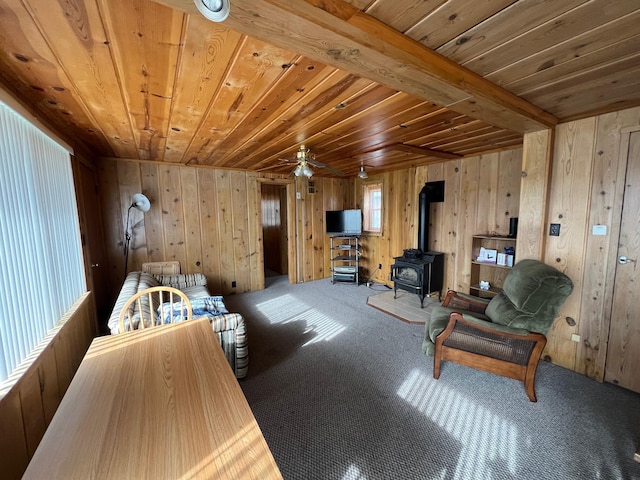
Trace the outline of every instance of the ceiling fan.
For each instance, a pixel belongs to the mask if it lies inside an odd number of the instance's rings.
[[[267,167],[270,168],[275,168],[284,165],[297,165],[291,173],[294,176],[302,176],[311,177],[313,174],[311,167],[322,168],[338,176],[345,176],[344,172],[333,168],[316,160],[315,154],[312,153],[309,148],[304,145],[300,145],[299,149],[296,153],[294,159],[288,159],[280,158],[281,163],[273,167]]]

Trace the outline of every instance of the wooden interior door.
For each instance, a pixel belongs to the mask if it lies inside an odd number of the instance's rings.
[[[87,262],[86,273],[89,287],[94,293],[100,328],[101,333],[105,333],[107,317],[113,305],[107,291],[106,270],[106,259],[100,202],[97,183],[96,172],[82,162],[77,162],[77,168],[79,187],[79,209],[83,212],[85,229],[83,233],[83,240]]]
[[[273,184],[263,184],[261,191],[261,202],[264,256],[264,264],[266,269],[281,275],[288,274],[288,261],[287,254],[288,250],[287,219],[287,189],[286,185]]]
[[[611,382],[640,393],[640,331],[640,307],[638,287],[640,283],[640,212],[640,143],[640,130],[630,133],[623,206],[618,247],[618,261],[615,276],[612,311],[605,372],[605,381]]]

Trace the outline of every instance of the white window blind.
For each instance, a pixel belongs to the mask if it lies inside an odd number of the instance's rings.
[[[6,379],[57,323],[65,313],[86,290],[76,202],[70,157],[66,150],[4,104],[0,103],[0,300],[2,307],[0,311],[0,382]]]

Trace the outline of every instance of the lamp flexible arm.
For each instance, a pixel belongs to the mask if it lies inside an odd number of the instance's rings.
[[[129,226],[130,212],[132,207],[133,209],[134,205],[133,203],[128,209],[127,213],[127,217],[125,225],[125,231],[124,254],[125,258],[124,267],[124,278],[126,278],[128,267],[129,246],[130,246],[131,235]]]

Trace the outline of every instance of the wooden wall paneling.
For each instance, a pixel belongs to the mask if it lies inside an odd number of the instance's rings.
[[[442,250],[445,254],[444,277],[445,282],[443,290],[451,289],[455,289],[457,272],[457,260],[456,255],[460,239],[459,233],[460,225],[460,189],[461,177],[460,172],[461,160],[447,162],[443,165],[445,184],[445,214],[442,218]]]
[[[478,189],[474,199],[480,207],[477,210],[477,220],[475,225],[470,225],[471,230],[473,231],[472,235],[479,234],[497,234],[495,218],[497,206],[499,171],[498,152],[476,157],[471,157],[462,161],[471,164],[479,163],[476,180],[478,185]]]
[[[519,216],[521,176],[522,154],[522,148],[499,152],[498,165],[498,191],[496,212],[494,226],[495,224],[495,230],[503,235],[508,235],[510,224],[510,218]]]
[[[167,165],[159,167],[160,202],[162,214],[164,253],[164,261],[171,261],[175,260],[179,261],[181,266],[187,265],[187,257],[185,243],[186,228],[184,219],[182,203],[183,203],[183,195],[181,183],[180,167]],[[137,270],[141,270],[141,264],[136,264]]]
[[[577,347],[575,370],[600,382],[604,380],[606,358],[608,346],[609,327],[611,320],[611,306],[616,266],[620,216],[624,190],[624,180],[626,172],[624,145],[624,129],[633,125],[640,125],[640,108],[633,108],[597,117],[593,165],[593,172],[589,218],[586,228],[596,225],[604,225],[608,227],[607,235],[601,236],[590,235],[587,231],[587,241],[584,252],[584,273],[582,283],[581,320],[577,327],[581,340]]]
[[[323,207],[324,185],[324,179],[314,179],[315,194],[308,194],[309,203],[311,204],[313,228],[312,233],[313,272],[313,279],[320,279],[325,277],[325,267],[324,267],[326,252],[324,249],[325,231],[325,216]]]
[[[240,293],[249,291],[251,286],[250,256],[251,258],[248,217],[249,219],[247,188],[247,183],[246,172],[238,171],[230,171],[231,201],[233,217],[233,241],[234,261],[236,288],[232,291]],[[263,275],[263,272],[254,272],[253,275]]]
[[[134,208],[129,209],[133,201],[133,197],[136,193],[140,193],[142,189],[139,165],[134,162],[118,162],[117,167],[118,184],[120,185],[120,206],[122,213],[122,218],[121,220],[123,231],[126,232],[128,227],[131,237],[129,247],[129,255],[127,272],[140,270],[143,262],[147,261],[146,244],[146,238],[144,226],[144,213]],[[127,220],[129,210],[129,225],[126,224]],[[123,245],[124,243],[124,233],[123,234]]]
[[[233,208],[231,202],[231,187],[229,175],[230,171],[222,170],[215,170],[218,216],[220,255],[219,260],[220,264],[221,294],[228,294],[233,292],[231,285],[235,278],[235,273],[233,240]]]
[[[58,388],[57,378],[58,374],[55,359],[55,353],[52,348],[48,348],[43,354],[42,360],[38,368],[40,382],[43,411],[45,422],[48,427],[62,398]],[[86,338],[90,339],[95,337],[95,335],[88,335]]]
[[[151,203],[151,207],[149,211],[144,213],[144,227],[146,243],[146,261],[151,262],[156,262],[165,261],[164,253],[165,255],[163,232],[163,210],[161,202],[161,196],[159,180],[159,165],[155,163],[141,162],[139,164],[141,183],[141,193],[147,196]],[[181,265],[181,271],[185,271],[186,266]]]
[[[197,173],[196,169],[180,168],[179,171],[180,175],[181,193],[184,221],[185,239],[186,259],[186,263],[181,267],[181,271],[185,273],[202,273],[202,244],[201,221],[199,207],[200,206]]]
[[[114,303],[123,281],[124,261],[123,250],[124,234],[122,213],[117,172],[117,166],[119,162],[108,160],[100,160],[99,167],[98,183],[100,192],[103,223],[103,229],[105,237],[105,253],[108,261],[105,267],[107,278],[107,285],[110,301]]]
[[[383,188],[383,196],[386,197],[385,208],[385,223],[382,225],[386,225],[385,238],[388,246],[387,251],[390,258],[401,255],[404,248],[409,248],[403,241],[402,230],[398,227],[402,225],[400,214],[400,209],[398,203],[403,199],[403,193],[400,186],[395,183],[396,177],[395,172],[389,172],[384,174],[385,180]]]
[[[223,293],[221,266],[221,247],[219,227],[219,210],[216,179],[216,172],[212,169],[198,169],[198,187],[200,207],[200,214],[202,242],[202,251],[203,273],[207,276],[208,288],[212,294],[218,295]]]
[[[302,195],[300,202],[302,217],[301,219],[302,223],[301,238],[303,247],[304,255],[302,262],[304,274],[304,281],[309,282],[313,281],[313,274],[314,270],[313,265],[314,260],[313,249],[313,195],[309,195],[308,190],[309,180],[305,178],[300,180],[300,191]]]
[[[429,240],[429,248],[434,251],[443,252],[445,235],[444,237],[442,227],[445,214],[445,203],[431,203],[429,232],[428,236]],[[439,163],[428,165],[426,182],[445,180],[444,175],[444,163]],[[452,186],[445,181],[445,201],[447,192]]]
[[[261,186],[258,182],[258,174],[255,172],[246,172],[247,204],[248,235],[249,261],[250,291],[261,290],[265,288],[263,245],[263,234],[261,216]],[[285,239],[285,245],[280,245],[286,256],[286,232],[283,236]],[[287,228],[285,223],[282,228]],[[287,205],[284,201],[281,205]],[[285,216],[287,212],[282,212]]]
[[[23,474],[29,460],[35,451],[56,409],[92,339],[95,331],[95,306],[92,292],[86,292],[63,317],[53,331],[48,335],[49,341],[34,355],[34,359],[14,385],[0,400],[0,423],[2,430],[0,437],[0,469],[3,479],[19,479]]]
[[[40,393],[40,382],[37,368],[33,368],[28,371],[20,381],[20,401],[24,426],[24,431],[27,442],[27,450],[29,457],[32,457],[46,429],[47,425],[45,421],[41,396]]]
[[[58,390],[61,396],[64,396],[74,373],[70,367],[71,363],[71,350],[70,339],[65,335],[57,335],[53,342],[52,346],[54,353],[56,366],[57,376]]]
[[[522,177],[520,191],[520,199],[518,233],[518,238],[516,248],[519,259],[542,259],[546,240],[546,224],[551,166],[552,161],[554,137],[554,130],[549,129],[524,135],[522,161]]]
[[[299,259],[298,248],[296,239],[297,231],[297,219],[296,182],[289,182],[287,185],[287,234],[288,240],[287,244],[288,254],[288,262],[289,282],[295,284],[299,282],[298,271],[298,263]]]
[[[577,333],[581,319],[580,310],[584,264],[583,254],[587,240],[592,164],[596,122],[593,118],[562,124],[556,128],[556,142],[552,172],[547,223],[560,223],[560,236],[549,236],[545,248],[544,261],[567,274],[574,282],[574,292],[563,305],[557,318],[547,335],[548,341],[544,355],[551,358],[554,363],[571,369],[575,369],[576,351],[577,344],[571,338],[572,334]]]
[[[0,469],[4,478],[8,480],[17,480],[21,478],[31,457],[28,452],[27,442],[25,434],[19,392],[18,389],[4,396],[0,401],[0,425],[2,425],[2,435],[0,435]]]
[[[305,198],[303,193],[304,183],[300,177],[295,177],[296,198],[295,202],[296,208],[296,217],[295,234],[297,253],[297,279],[298,283],[302,283],[306,281],[306,277],[305,273],[306,269],[306,263],[305,232],[304,226],[305,218],[305,212],[306,208],[304,200]]]
[[[483,165],[482,158],[461,159],[460,163],[460,195],[458,217],[458,225],[456,238],[457,242],[455,257],[451,259],[456,266],[455,282],[450,282],[454,290],[468,293],[471,282],[472,235],[468,234],[477,230],[477,217],[485,218],[490,210],[491,201],[480,202],[480,189],[481,183],[479,179]],[[497,180],[490,175],[485,178],[489,186]],[[488,172],[493,173],[493,169],[487,168]],[[491,188],[485,190],[492,192]],[[493,199],[493,194],[488,197]],[[491,164],[496,162],[488,162]]]
[[[288,208],[287,203],[287,187],[283,185],[279,188],[280,206],[280,226],[281,224],[280,233],[280,271],[283,273],[288,273],[288,254],[287,256],[288,248],[288,225],[287,212]],[[323,239],[324,235],[324,230],[321,238]]]

